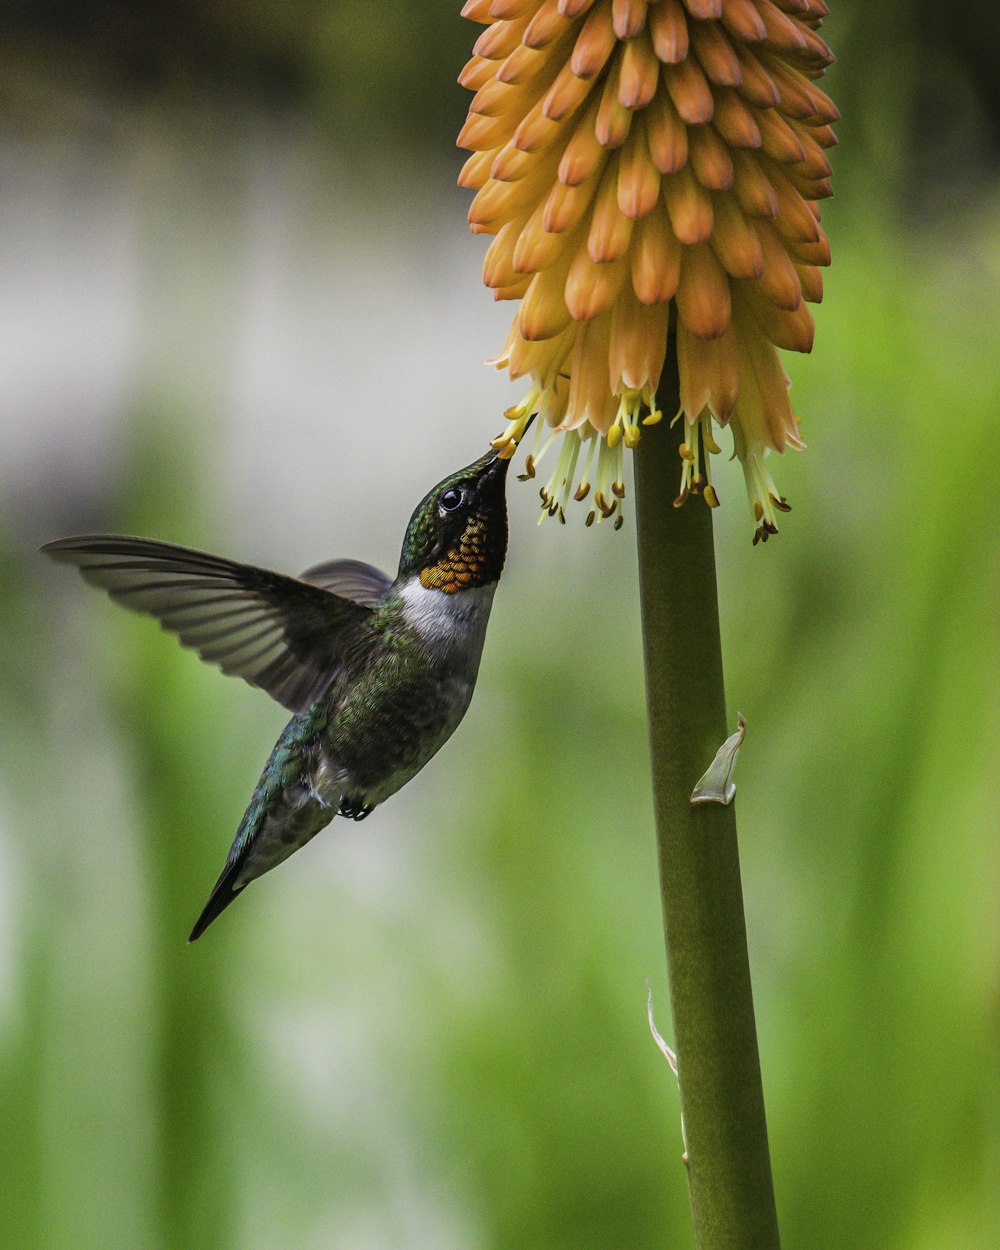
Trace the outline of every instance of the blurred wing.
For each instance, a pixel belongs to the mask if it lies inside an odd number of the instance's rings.
[[[380,599],[392,583],[392,579],[384,572],[367,563],[351,559],[340,559],[313,566],[301,575],[301,580],[318,586],[331,593],[344,597],[364,606],[371,607]]]
[[[57,540],[41,549],[57,561],[75,565],[88,582],[107,591],[113,599],[135,612],[149,614],[205,660],[265,691],[292,711],[302,711],[324,692],[337,672],[346,634],[369,615],[370,609],[313,584],[168,543],[114,535],[90,535]]]

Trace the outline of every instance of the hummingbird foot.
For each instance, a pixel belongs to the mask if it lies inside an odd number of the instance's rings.
[[[343,817],[357,821],[364,820],[374,809],[374,804],[370,805],[358,796],[345,795],[341,799],[339,807],[339,814]]]

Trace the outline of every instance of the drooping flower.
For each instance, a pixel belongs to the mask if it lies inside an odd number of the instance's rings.
[[[477,192],[469,212],[471,230],[495,236],[485,258],[484,280],[498,299],[519,299],[519,308],[496,364],[531,380],[527,396],[508,412],[509,426],[496,445],[512,451],[533,412],[541,415],[525,475],[534,477],[553,444],[563,443],[541,493],[544,512],[562,518],[570,497],[592,500],[588,521],[622,517],[623,451],[638,442],[642,425],[660,420],[655,398],[669,339],[676,344],[684,434],[678,506],[694,492],[716,506],[709,457],[719,451],[711,425],[730,426],[747,485],[758,540],[777,532],[776,513],[789,509],[764,466],[767,452],[802,446],[777,348],[809,352],[814,324],[805,303],[822,299],[821,267],[829,263],[829,247],[819,222],[818,201],[830,195],[828,149],[838,111],[814,83],[834,58],[816,32],[827,10],[824,0],[469,0],[462,13],[486,26],[459,81],[476,92],[458,144],[472,151],[459,182]]]

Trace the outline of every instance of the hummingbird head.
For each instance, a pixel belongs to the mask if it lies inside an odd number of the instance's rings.
[[[503,568],[507,543],[507,522],[505,484],[509,461],[491,450],[472,464],[445,478],[430,491],[416,508],[407,527],[400,559],[399,577],[418,576],[422,585],[449,593],[497,582]]]

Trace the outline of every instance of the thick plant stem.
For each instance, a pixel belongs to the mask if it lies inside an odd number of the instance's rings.
[[[734,808],[714,803],[692,807],[689,796],[727,734],[711,511],[697,496],[677,510],[672,506],[680,465],[677,449],[684,422],[670,430],[666,421],[645,431],[635,453],[636,500],[640,584],[654,803],[670,988],[688,1160],[693,1226],[697,1250],[775,1250],[779,1243],[750,980]],[[678,410],[676,360],[672,342],[658,398],[659,407],[668,417]]]

